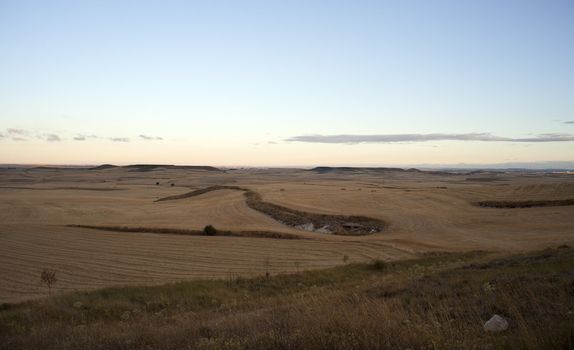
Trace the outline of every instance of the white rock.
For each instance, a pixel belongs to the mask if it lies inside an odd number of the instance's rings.
[[[330,234],[334,232],[331,230],[329,225],[326,225],[320,228],[315,230],[315,232],[319,233]]]
[[[308,223],[304,224],[296,226],[296,228],[308,231],[314,231],[314,224],[312,223]]]
[[[495,315],[484,324],[484,330],[488,332],[498,332],[505,331],[508,327],[508,323],[506,319],[501,316],[495,314]]]

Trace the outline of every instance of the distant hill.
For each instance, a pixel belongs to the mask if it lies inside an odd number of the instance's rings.
[[[108,164],[104,164],[102,165],[90,168],[89,170],[102,170],[114,168],[115,168],[119,167],[114,165]]]
[[[411,172],[418,172],[419,170],[414,168],[406,170],[401,168],[376,167],[335,167],[320,166],[308,170],[319,173],[331,173],[335,172],[340,173],[346,173],[369,172],[389,172],[393,171],[404,172],[408,171]]]
[[[221,172],[225,170],[210,166],[196,166],[159,164],[137,164],[121,166],[110,164],[103,164],[96,166],[77,166],[73,165],[67,166],[46,166],[42,165],[38,166],[30,165],[31,166],[23,165],[0,165],[0,169],[6,170],[7,169],[13,169],[15,170],[22,169],[26,171],[98,171],[110,169],[127,169],[128,171],[139,172],[144,172],[158,170],[193,170],[217,172]]]
[[[76,166],[35,166],[37,167],[23,168],[24,169],[35,171],[37,170],[42,171],[61,171],[88,170],[89,168],[90,167]]]
[[[222,170],[215,167],[209,166],[182,166],[174,165],[152,164],[136,164],[134,165],[130,165],[122,167],[128,169],[135,172],[144,172],[156,170],[178,169],[181,170],[195,170],[210,171],[214,171],[218,172]]]

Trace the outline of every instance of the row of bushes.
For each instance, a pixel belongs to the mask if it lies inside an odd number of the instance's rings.
[[[208,236],[225,236],[248,237],[263,238],[286,239],[304,239],[298,235],[281,232],[265,231],[231,231],[217,230],[214,226],[210,225],[205,226],[203,230],[195,230],[171,228],[143,227],[110,226],[80,225],[68,225],[66,226],[108,231],[119,232],[149,233],[160,234],[192,235],[197,236],[201,235]]]
[[[482,207],[501,208],[519,208],[542,207],[561,206],[565,206],[574,205],[574,199],[561,199],[559,200],[533,200],[511,201],[481,201],[475,204]]]

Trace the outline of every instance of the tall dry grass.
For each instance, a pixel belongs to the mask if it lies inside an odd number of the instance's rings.
[[[117,288],[85,293],[78,293],[15,305],[6,305],[0,313],[0,349],[301,349],[564,349],[574,347],[574,274],[574,251],[568,246],[530,254],[493,259],[483,252],[427,255],[417,260],[383,264],[354,264],[326,270],[254,279],[231,278],[227,280],[186,282],[156,287]],[[510,328],[501,334],[486,333],[481,325],[494,314],[500,314],[509,320]]]

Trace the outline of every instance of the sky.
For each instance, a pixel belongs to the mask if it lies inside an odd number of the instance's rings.
[[[574,161],[574,4],[571,0],[395,1],[238,1],[106,1],[56,1],[0,0],[0,163],[56,164],[155,163],[237,166],[392,165]]]

